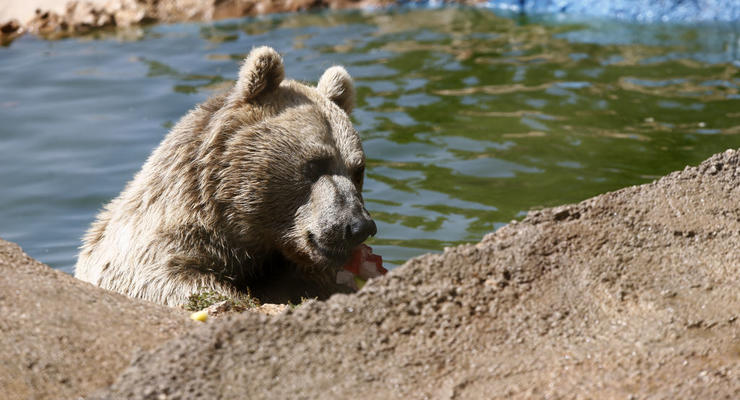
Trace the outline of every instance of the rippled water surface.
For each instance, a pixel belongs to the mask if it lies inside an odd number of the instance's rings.
[[[29,254],[63,271],[72,272],[80,238],[102,204],[118,194],[170,128],[187,110],[232,82],[240,61],[252,46],[268,44],[283,53],[288,76],[313,83],[332,64],[344,64],[356,80],[359,102],[353,117],[368,155],[365,201],[378,223],[379,235],[370,243],[389,263],[398,264],[411,256],[474,240],[533,209],[572,202],[629,185],[643,183],[728,148],[740,148],[740,36],[733,26],[635,25],[605,21],[508,18],[485,10],[448,8],[436,10],[406,10],[292,15],[215,23],[167,25],[53,42],[25,37],[0,51],[0,237],[20,243]]]

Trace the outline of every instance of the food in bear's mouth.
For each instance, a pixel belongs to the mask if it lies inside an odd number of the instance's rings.
[[[357,290],[361,289],[368,279],[377,277],[386,274],[387,270],[382,265],[382,256],[372,253],[372,248],[362,243],[354,249],[350,259],[337,273],[336,280],[337,284],[345,285]]]

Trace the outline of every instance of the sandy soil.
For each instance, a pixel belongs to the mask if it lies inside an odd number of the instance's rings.
[[[0,349],[0,399],[56,399],[73,398],[112,383],[114,379],[130,362],[135,350],[151,348],[195,325],[186,312],[128,298],[90,285],[38,262],[23,253],[17,245],[0,240]]]
[[[477,243],[449,249],[441,255],[427,255],[412,260],[353,295],[336,295],[325,302],[314,302],[279,316],[237,315],[197,328],[135,359],[114,385],[89,398],[99,399],[288,398],[588,398],[611,399],[740,398],[740,152],[729,150],[702,163],[648,184],[598,196],[580,203],[531,213],[522,222],[510,224]]]
[[[29,257],[16,245],[0,239],[0,349],[0,399],[53,399],[76,398],[111,384],[141,349],[149,349],[200,324],[189,319],[191,312],[134,299],[101,289],[53,269]],[[210,322],[235,312],[224,301],[206,309]],[[268,315],[277,315],[288,309],[288,304],[264,304],[248,311]]]

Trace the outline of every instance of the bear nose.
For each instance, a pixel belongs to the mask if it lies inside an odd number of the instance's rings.
[[[377,232],[377,228],[375,222],[370,218],[359,218],[346,225],[345,232],[346,239],[354,246],[362,243],[370,236],[374,236]]]

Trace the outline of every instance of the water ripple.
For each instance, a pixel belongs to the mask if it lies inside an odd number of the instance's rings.
[[[45,42],[26,37],[0,50],[0,185],[0,237],[19,242],[33,256],[71,273],[80,237],[102,204],[117,195],[172,125],[195,104],[232,84],[244,55],[256,45],[274,45],[284,56],[287,76],[313,83],[328,66],[344,64],[356,80],[358,104],[353,116],[368,155],[365,199],[380,231],[370,244],[392,265],[429,250],[474,240],[533,209],[578,201],[595,194],[647,181],[729,147],[740,148],[740,63],[738,33],[733,26],[644,25],[603,20],[511,15],[511,19],[480,8],[446,8],[286,15],[204,24],[161,25],[92,38]]]

